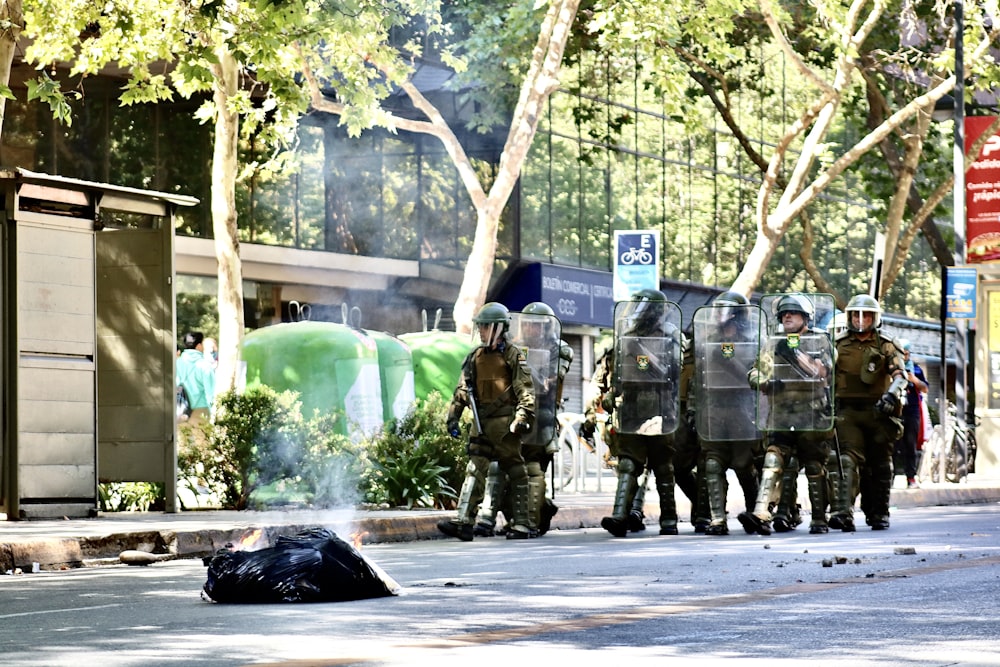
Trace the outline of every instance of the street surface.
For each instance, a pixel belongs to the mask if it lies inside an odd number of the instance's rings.
[[[895,511],[890,531],[809,535],[807,528],[766,538],[746,535],[732,517],[729,537],[694,536],[686,522],[679,537],[660,537],[655,529],[617,540],[598,529],[553,532],[538,540],[477,539],[471,543],[448,540],[371,545],[362,551],[404,587],[400,596],[344,603],[264,605],[221,605],[201,599],[206,570],[200,559],[165,562],[145,567],[116,566],[0,577],[0,662],[4,667],[33,666],[282,665],[292,667],[331,665],[680,665],[723,662],[738,665],[846,665],[995,666],[1000,664],[1000,504],[917,508]]]

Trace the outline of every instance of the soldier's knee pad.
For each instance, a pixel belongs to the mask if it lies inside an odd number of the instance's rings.
[[[763,468],[776,471],[782,468],[783,462],[781,455],[776,452],[769,451],[764,455]]]
[[[526,480],[528,476],[527,468],[525,464],[517,464],[509,467],[505,472],[512,483],[517,483]]]
[[[715,475],[721,475],[725,470],[721,462],[717,459],[713,457],[706,457],[704,465],[704,470],[706,474]]]
[[[540,463],[532,461],[525,464],[526,473],[529,478],[536,477],[543,477],[544,473]]]
[[[635,474],[637,469],[636,462],[627,457],[621,457],[618,462],[617,468],[619,473],[626,474]]]
[[[807,477],[820,477],[824,475],[825,469],[821,463],[817,461],[807,461],[805,465],[805,472]]]

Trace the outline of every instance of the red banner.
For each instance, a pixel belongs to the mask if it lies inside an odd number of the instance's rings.
[[[995,134],[987,140],[976,159],[966,173],[966,263],[980,263],[1000,260],[1000,134]],[[965,152],[981,136],[997,118],[992,116],[965,117]]]

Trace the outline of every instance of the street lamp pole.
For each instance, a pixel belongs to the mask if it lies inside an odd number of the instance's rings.
[[[965,226],[966,220],[964,122],[964,0],[954,0],[955,42],[955,75],[953,121],[953,162],[954,176],[953,199],[954,263],[956,267],[965,263]],[[947,268],[942,266],[941,343],[941,378],[940,417],[943,436],[947,431],[946,425],[948,417],[947,402],[947,314]],[[962,320],[956,318],[956,366],[955,389],[956,420],[964,418],[965,404],[965,382],[964,345],[965,327]]]

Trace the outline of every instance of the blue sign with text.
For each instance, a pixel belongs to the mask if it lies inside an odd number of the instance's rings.
[[[542,264],[541,269],[541,300],[553,307],[557,316],[564,323],[588,324],[603,327],[610,327],[613,321],[614,301],[611,282],[611,275],[606,272]]]
[[[945,291],[946,318],[953,319],[976,319],[977,269],[964,267],[945,267],[946,272]]]

